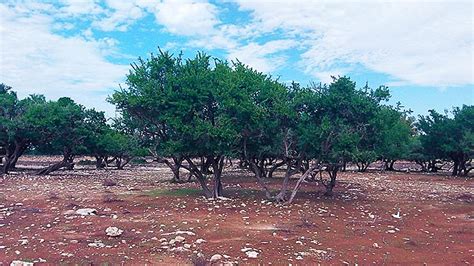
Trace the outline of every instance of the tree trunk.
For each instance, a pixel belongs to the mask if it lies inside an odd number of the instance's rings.
[[[288,189],[289,180],[293,173],[290,168],[289,166],[287,170],[286,170],[284,178],[280,192],[276,195],[275,200],[278,202],[285,202],[286,200],[286,196]]]
[[[9,173],[10,167],[10,159],[7,155],[7,157],[5,157],[4,164],[2,165],[1,174],[4,175]]]
[[[126,165],[133,159],[133,157],[129,157],[125,156],[124,157],[120,156],[118,157],[116,157],[116,165],[118,170],[123,170]]]
[[[259,168],[256,164],[256,163],[251,160],[249,160],[250,167],[253,173],[254,173],[257,180],[257,182],[264,190],[266,198],[270,200],[272,199],[271,193],[267,186],[266,185],[262,177],[262,174]]]
[[[454,164],[452,174],[452,176],[458,176],[459,172],[460,164],[459,160],[455,159],[457,160],[454,160]]]
[[[433,172],[437,172],[438,170],[438,168],[436,166],[437,160],[429,160],[428,165],[428,171]]]
[[[285,161],[281,161],[283,162],[276,163],[272,166],[268,172],[267,177],[269,178],[273,178],[273,174],[276,169],[277,171],[277,169],[285,164]]]
[[[291,204],[299,189],[303,181],[316,170],[319,168],[319,163],[316,163],[308,169],[299,179],[297,182],[287,203],[290,204]]]
[[[175,182],[179,182],[180,180],[180,166],[176,166],[171,168],[173,175],[173,181]]]
[[[8,174],[9,171],[14,168],[19,158],[24,152],[28,147],[28,143],[25,141],[14,141],[13,145],[7,145],[5,148],[5,152],[6,152],[4,160],[5,161],[2,168],[1,173],[2,174]]]
[[[96,161],[96,169],[101,169],[105,168],[105,164],[106,165],[104,161],[104,158],[106,157],[97,155],[96,157],[95,155]]]
[[[221,181],[221,177],[224,163],[224,158],[218,155],[217,159],[212,158],[213,162],[212,161],[213,174],[214,178],[213,179],[213,197],[216,198],[221,197],[224,195],[222,194],[223,190]]]
[[[391,160],[389,167],[390,172],[391,171],[395,171],[394,166],[395,160]]]
[[[69,168],[70,168],[72,164],[73,167],[73,156],[70,149],[66,148],[64,150],[63,159],[62,161],[49,166],[45,168],[38,172],[38,175],[47,175],[51,173],[64,167]]]
[[[116,157],[113,157],[113,158],[109,160],[107,156],[106,156],[104,160],[105,164],[106,168],[107,167],[116,160]]]
[[[419,165],[421,168],[421,172],[427,172],[428,170],[427,164],[426,161],[419,160],[415,160],[415,163]]]
[[[59,162],[49,166],[50,167],[45,168],[39,172],[38,171],[38,175],[46,175],[50,174],[50,173],[60,169],[64,167],[68,167],[70,164],[69,162],[62,160],[64,161]]]
[[[72,170],[74,169],[74,165],[75,165],[73,162],[74,158],[75,157],[71,156],[67,159],[67,163],[69,163],[64,167],[68,170]]]
[[[21,150],[13,156],[13,157],[10,163],[10,169],[15,169],[16,167],[16,163],[17,165],[18,160],[23,153],[24,151],[23,149]],[[25,149],[26,151],[26,148]]]
[[[337,166],[332,166],[328,167],[327,171],[330,177],[330,179],[328,183],[326,184],[324,184],[326,188],[325,196],[329,196],[329,197],[333,195],[333,188],[335,187],[336,183],[337,172],[339,167],[336,165]]]
[[[186,158],[184,159],[188,162],[190,169],[190,170],[195,177],[196,175],[196,178],[200,184],[204,194],[206,198],[212,198],[213,194],[208,187],[206,183],[206,180],[203,174],[190,158]]]
[[[172,157],[172,163],[171,161],[164,158],[159,157],[155,158],[155,161],[166,164],[169,167],[173,174],[173,178],[172,181],[175,182],[179,182],[180,180],[180,170],[182,166],[184,168],[191,172],[191,170],[183,165],[184,158],[179,156],[180,157]],[[192,174],[188,178],[188,182],[192,175]]]

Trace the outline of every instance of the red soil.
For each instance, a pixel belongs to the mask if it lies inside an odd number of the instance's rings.
[[[171,184],[165,181],[172,176],[167,169],[150,164],[123,170],[95,170],[84,166],[72,171],[60,171],[50,176],[38,177],[27,170],[16,172],[0,179],[0,265],[8,265],[12,260],[41,261],[47,264],[190,264],[209,263],[210,256],[217,254],[230,256],[219,261],[246,264],[270,263],[280,265],[337,264],[416,264],[459,265],[474,263],[474,181],[470,179],[414,173],[340,173],[333,198],[322,197],[323,188],[315,183],[306,183],[291,206],[265,202],[262,194],[249,174],[236,169],[229,169],[223,180],[225,193],[230,200],[207,201],[199,194],[197,183]],[[165,235],[178,230],[192,232],[196,235],[182,235],[186,239],[174,247],[190,244],[189,251],[176,252],[162,247],[161,239],[171,240],[176,235]],[[80,208],[96,208],[99,215],[83,217],[63,212]],[[120,237],[107,237],[104,230],[109,226],[116,226],[125,231]],[[248,246],[259,253],[258,258],[250,258],[241,250]],[[40,163],[37,157],[25,157],[23,164]],[[272,188],[279,189],[281,180],[276,178],[269,181]],[[103,186],[104,179],[113,179],[118,185],[109,187]],[[106,247],[90,247],[94,241],[100,241]],[[194,243],[199,237],[207,241],[200,244]],[[399,211],[401,219],[392,217]],[[201,253],[205,256],[199,259],[197,253]]]

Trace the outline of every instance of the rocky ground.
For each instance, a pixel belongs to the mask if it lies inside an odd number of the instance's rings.
[[[458,265],[474,263],[474,180],[429,174],[380,172],[359,173],[345,172],[340,175],[334,198],[322,197],[323,188],[315,183],[306,183],[293,205],[282,205],[266,201],[251,175],[239,169],[229,168],[223,180],[226,197],[218,200],[207,200],[202,197],[198,185],[193,183],[175,184],[168,182],[172,174],[164,167],[153,163],[130,167],[125,170],[97,170],[87,166],[79,166],[73,171],[60,171],[44,177],[35,176],[32,169],[46,164],[55,158],[25,157],[18,165],[28,168],[0,178],[0,265],[8,265],[13,261],[53,264],[205,264],[223,264],[227,263],[292,265],[325,264],[347,265],[388,264],[419,264]],[[272,188],[279,189],[281,180],[276,178],[269,181]]]

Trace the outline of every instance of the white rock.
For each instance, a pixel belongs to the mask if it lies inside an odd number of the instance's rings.
[[[207,241],[201,238],[198,239],[194,242],[197,244],[205,243]]]
[[[213,255],[210,259],[211,264],[213,262],[214,262],[218,261],[222,259],[222,256],[220,254],[217,254]]]
[[[88,246],[91,247],[95,247],[100,248],[105,247],[105,244],[103,243],[99,240],[97,241],[96,241],[93,243],[89,243]]]
[[[175,242],[182,242],[186,239],[185,238],[181,236],[177,236],[174,238]]]
[[[216,197],[220,200],[224,200],[222,201],[231,200],[231,199],[226,197],[220,196],[218,196],[220,197]]]
[[[190,249],[191,248],[191,244],[184,244],[183,247],[187,249]]]
[[[249,251],[245,252],[247,256],[247,257],[252,258],[257,258],[259,254],[259,253],[253,250],[251,251]]]
[[[176,235],[185,234],[190,236],[194,236],[195,234],[194,232],[188,231],[183,231],[179,230],[175,232],[160,234],[163,236],[172,235]]]
[[[108,236],[115,237],[120,236],[123,232],[124,231],[116,227],[109,227],[105,230],[107,235]]]
[[[189,252],[189,249],[182,247],[175,247],[171,249],[170,250],[170,251],[175,252]]]
[[[34,264],[35,263],[25,261],[15,260],[16,261],[12,261],[10,264],[10,266],[33,266]]]
[[[377,244],[379,243],[374,243],[373,246],[375,248],[379,248],[381,247]]]
[[[397,214],[392,214],[392,217],[397,219],[401,219],[400,213],[398,210]]]
[[[65,215],[70,215],[75,214],[75,211],[73,210],[68,210],[63,213]]]
[[[83,208],[81,209],[77,209],[75,213],[79,215],[86,216],[91,215],[95,215],[97,214],[97,210],[92,208]]]

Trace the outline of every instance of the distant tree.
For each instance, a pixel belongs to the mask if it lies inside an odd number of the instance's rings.
[[[85,110],[85,115],[84,128],[85,126],[83,145],[86,149],[82,153],[93,156],[96,160],[96,168],[101,169],[105,167],[110,161],[108,160],[110,156],[109,148],[107,138],[108,136],[113,130],[107,122],[104,112],[100,112],[93,109],[88,109],[90,110]]]
[[[400,104],[396,107],[382,106],[374,120],[379,130],[373,136],[376,142],[375,146],[373,150],[378,158],[384,163],[384,169],[388,171],[394,171],[394,164],[396,160],[405,159],[409,156],[410,146],[414,140],[413,139],[414,133],[413,122],[413,118],[409,117],[409,112],[403,111],[402,112]]]
[[[450,159],[454,162],[452,173],[453,176],[462,175],[467,175],[472,169],[468,162],[471,161],[474,156],[474,106],[463,105],[461,108],[454,108],[453,113],[453,118],[449,117],[448,114],[441,114],[433,110],[426,116],[420,116],[417,126],[421,132],[420,139],[424,154],[432,158],[441,159]]]
[[[411,140],[409,144],[408,151],[408,155],[407,153],[406,159],[414,162],[421,167],[421,172],[435,172],[440,169],[436,164],[439,163],[439,159],[437,159],[435,155],[430,154],[426,152],[420,140],[420,135],[415,135]]]
[[[55,163],[45,168],[38,172],[39,175],[45,175],[62,168],[72,169],[74,165],[73,161],[75,155],[79,154],[84,152],[86,148],[83,144],[86,137],[87,129],[85,125],[86,112],[84,107],[76,103],[71,98],[61,98],[56,101],[49,101],[48,104],[36,106],[28,117],[29,121],[34,121],[35,125],[39,125],[43,128],[41,143],[37,145],[39,149],[61,154],[64,158],[59,162]]]
[[[33,144],[38,141],[41,132],[40,128],[31,121],[28,118],[37,106],[42,106],[45,102],[44,96],[38,95],[32,95],[22,100],[18,100],[16,93],[12,91],[10,87],[4,84],[0,84],[0,151],[4,154],[3,163],[1,170],[1,174],[7,174],[11,169],[15,168],[17,162],[20,156]]]
[[[133,159],[137,157],[145,155],[149,153],[145,149],[141,147],[138,140],[132,136],[119,132],[115,130],[109,130],[98,143],[104,148],[105,154],[107,154],[107,157],[112,157],[115,162],[117,169],[121,170]]]

